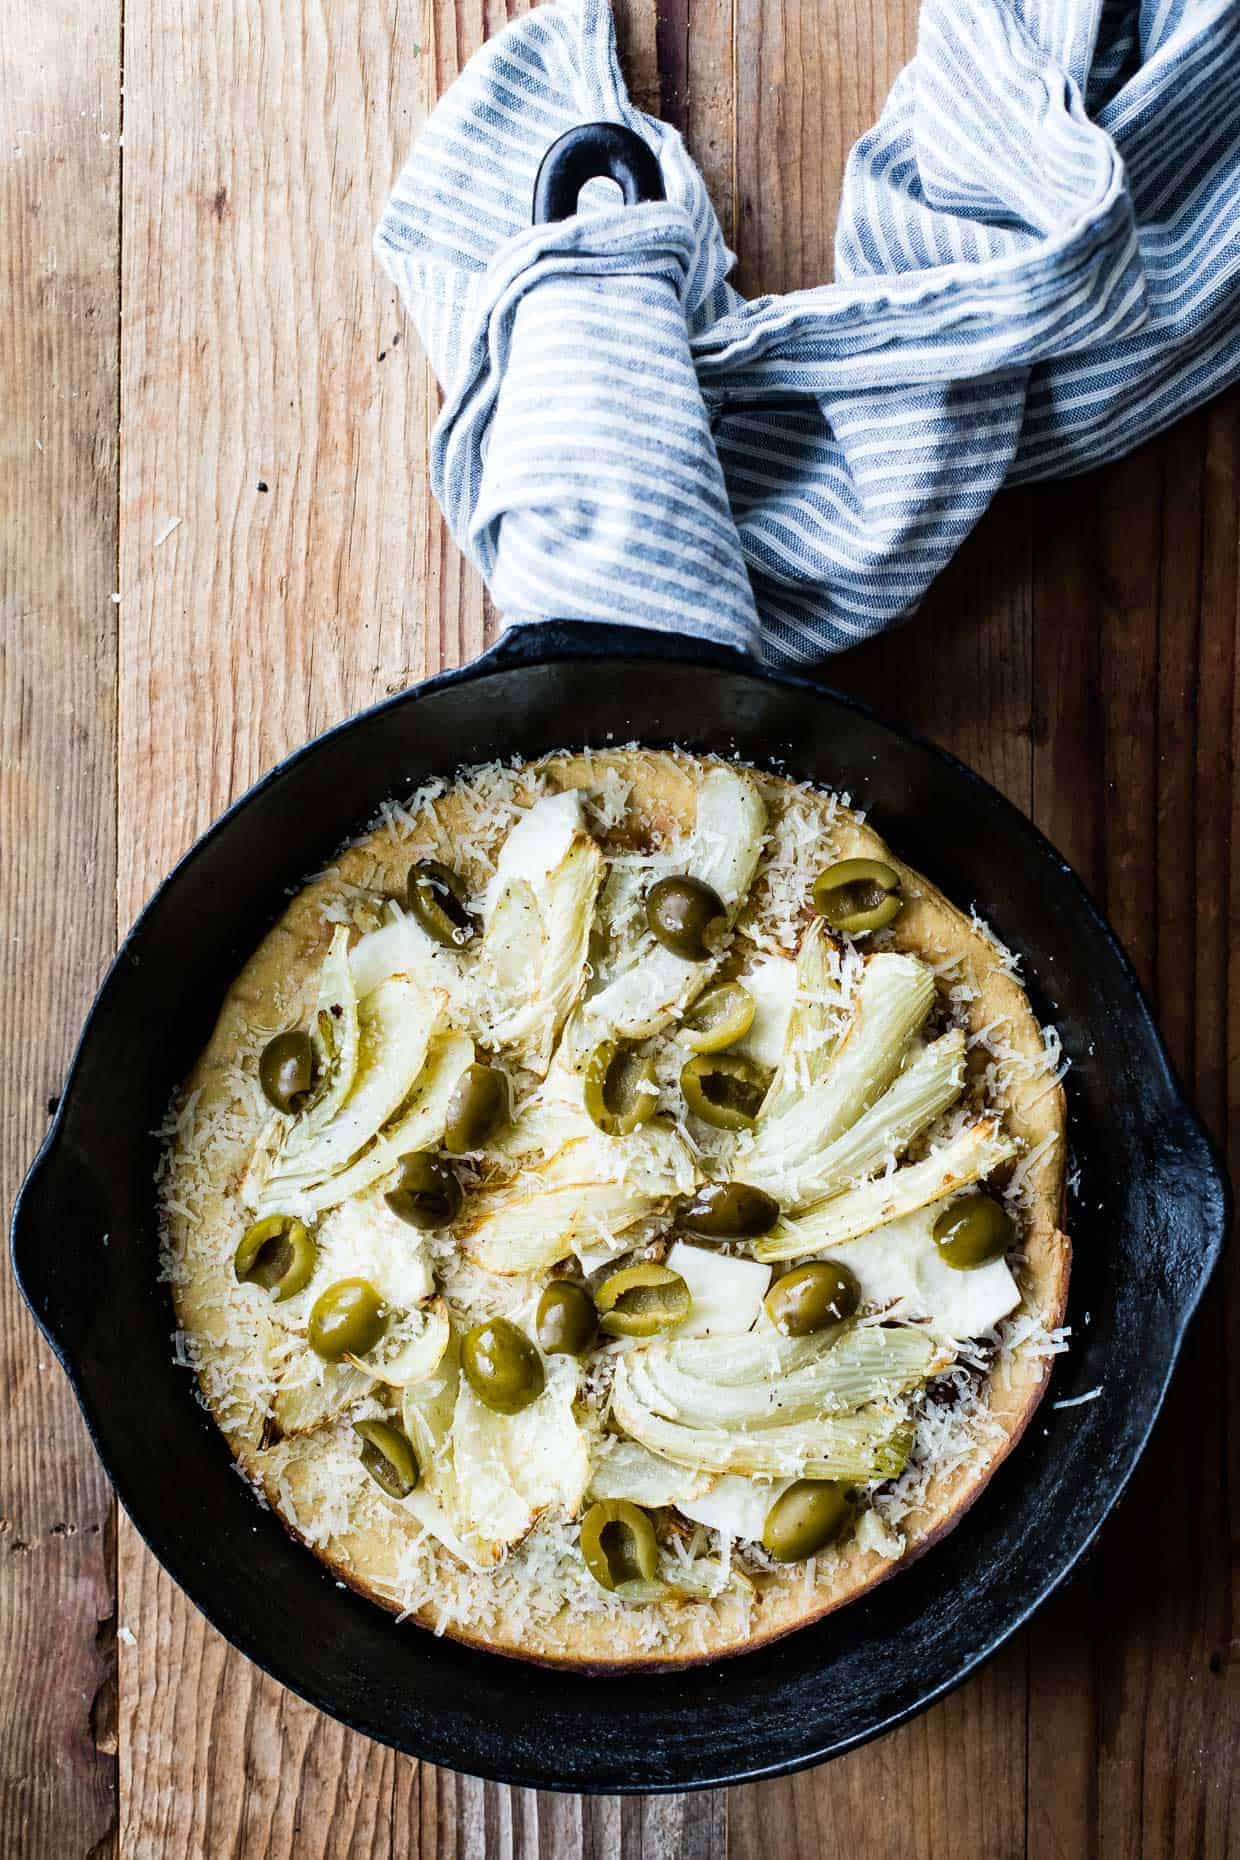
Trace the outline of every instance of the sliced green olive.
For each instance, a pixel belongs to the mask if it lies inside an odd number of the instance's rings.
[[[461,1353],[461,1366],[468,1382],[483,1403],[494,1411],[514,1415],[540,1396],[545,1388],[545,1372],[538,1352],[525,1334],[507,1319],[496,1318],[474,1326],[463,1338]]]
[[[770,1233],[779,1219],[780,1207],[774,1198],[755,1186],[738,1182],[711,1182],[704,1185],[680,1214],[680,1224],[696,1235],[713,1239],[754,1239]]]
[[[443,1144],[448,1153],[460,1155],[480,1148],[496,1128],[508,1116],[509,1102],[507,1079],[502,1071],[478,1062],[467,1067],[454,1089],[447,1108]]]
[[[755,1122],[769,1087],[771,1075],[767,1069],[740,1055],[718,1054],[698,1056],[687,1062],[680,1075],[680,1083],[689,1109],[705,1122],[717,1128],[732,1129],[750,1128]]]
[[[726,1049],[744,1037],[749,1031],[754,1019],[755,1005],[752,995],[738,982],[726,982],[705,993],[681,1022],[680,1039],[693,1053],[711,1054]]]
[[[812,893],[815,908],[834,929],[852,935],[880,929],[893,922],[903,906],[899,874],[885,862],[863,859],[848,859],[827,867],[814,882]]]
[[[419,1483],[419,1467],[411,1443],[403,1431],[394,1425],[376,1418],[354,1423],[354,1431],[361,1441],[360,1459],[366,1470],[385,1493],[396,1499],[406,1498]]]
[[[237,1281],[257,1284],[271,1292],[274,1302],[283,1302],[299,1293],[311,1279],[316,1262],[317,1248],[305,1225],[295,1217],[275,1214],[254,1223],[246,1231],[235,1253],[234,1268]]]
[[[276,1035],[265,1046],[259,1060],[259,1081],[265,1096],[276,1109],[289,1114],[297,1110],[310,1092],[314,1078],[314,1058],[312,1042],[309,1033],[299,1030],[290,1030]]]
[[[1011,1217],[1000,1203],[987,1193],[978,1191],[956,1201],[940,1213],[934,1225],[933,1236],[940,1255],[949,1266],[963,1270],[975,1268],[1005,1254],[1014,1244],[1015,1228]]]
[[[783,1335],[797,1337],[807,1335],[849,1318],[858,1308],[861,1296],[858,1281],[846,1266],[815,1261],[796,1268],[775,1281],[767,1293],[764,1302],[768,1317]]]
[[[586,1063],[583,1078],[583,1092],[586,1109],[594,1124],[610,1136],[626,1135],[652,1118],[658,1099],[652,1059],[616,1042],[608,1041],[596,1048]]]
[[[716,939],[727,926],[726,910],[718,894],[702,881],[687,875],[662,878],[651,888],[646,901],[647,922],[652,933],[660,943],[682,959],[695,962],[707,961],[712,953],[707,938]]]
[[[540,1347],[548,1355],[563,1354],[577,1357],[584,1352],[595,1335],[598,1319],[593,1299],[583,1286],[567,1280],[557,1280],[548,1285],[540,1298],[536,1318],[536,1333]]]
[[[416,1151],[399,1158],[397,1182],[384,1196],[388,1208],[406,1223],[423,1230],[439,1228],[451,1222],[459,1210],[462,1198],[460,1185],[451,1167],[440,1158],[428,1152]]]
[[[604,1280],[595,1296],[601,1330],[611,1336],[648,1337],[681,1322],[690,1313],[691,1297],[687,1284],[680,1274],[665,1266],[643,1262],[617,1271]]]
[[[335,1282],[321,1293],[311,1310],[308,1329],[308,1340],[312,1349],[327,1361],[338,1361],[346,1355],[364,1355],[377,1343],[384,1330],[386,1311],[380,1295],[370,1282],[360,1277]]]
[[[468,908],[468,891],[460,876],[441,863],[429,860],[415,863],[410,870],[407,881],[407,907],[427,934],[443,947],[459,949],[471,941],[478,932],[478,922]]]
[[[835,1539],[852,1519],[855,1508],[854,1490],[842,1482],[802,1479],[790,1486],[770,1508],[763,1528],[762,1545],[778,1562],[795,1562],[808,1559]]]
[[[614,1499],[595,1502],[583,1517],[580,1533],[581,1549],[588,1568],[601,1587],[613,1591],[630,1582],[650,1583],[657,1576],[658,1552],[653,1523],[647,1513],[629,1500]]]

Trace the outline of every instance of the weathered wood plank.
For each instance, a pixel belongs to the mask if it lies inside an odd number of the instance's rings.
[[[841,180],[851,143],[874,122],[893,79],[914,51],[917,0],[848,0],[848,4],[826,6],[808,0],[735,0],[733,64],[737,117],[734,227],[740,265],[734,282],[747,294],[814,286],[833,276],[833,244]]]
[[[61,0],[12,0],[0,36],[0,223],[6,230],[0,281],[0,836],[6,868],[0,907],[0,1178],[5,1209],[42,1135],[85,1009],[114,941],[116,582],[119,5],[101,0],[85,16]],[[109,1490],[90,1448],[75,1402],[6,1271],[0,1274],[0,1847],[4,1855],[102,1860],[115,1851],[114,1551]]]
[[[1237,476],[1240,404],[1235,394],[1102,475],[1040,494],[1035,616],[1040,715],[1034,770],[1038,817],[1091,884],[1155,996],[1160,1022],[1186,1083],[1220,1137],[1228,1116],[1229,823],[1234,794]],[[1240,1819],[1236,1782],[1240,1729],[1231,1627],[1232,1532],[1224,1498],[1228,1369],[1221,1279],[1207,1299],[1155,1439],[1087,1571],[1034,1629],[1029,1748],[1030,1860],[1076,1855],[1219,1855],[1233,1851]]]
[[[309,734],[478,641],[440,633],[441,606],[428,607],[427,378],[420,361],[409,366],[398,308],[368,253],[373,220],[425,105],[425,61],[416,20],[377,3],[342,9],[134,0],[127,9],[121,583],[120,919],[127,922],[164,869],[239,790]],[[270,1684],[209,1630],[123,1526],[120,1617],[137,1642],[121,1649],[122,1851],[138,1860],[173,1854],[383,1856],[417,1850],[423,1805],[417,1767],[343,1731]]]
[[[1198,1102],[1230,1168],[1233,1185],[1240,1180],[1240,986],[1232,953],[1240,949],[1240,798],[1235,772],[1240,758],[1240,517],[1240,392],[1233,391],[1205,414],[1202,598],[1203,629],[1197,721],[1199,873],[1204,871],[1217,892],[1218,929],[1211,948],[1199,951],[1194,1073]],[[1228,1376],[1220,1390],[1225,1407],[1225,1455],[1220,1474],[1229,1509],[1223,1526],[1232,1549],[1229,1582],[1219,1608],[1227,1640],[1211,1651],[1207,1664],[1212,1677],[1226,1687],[1226,1700],[1213,1708],[1235,1714],[1240,1693],[1240,1556],[1240,1430],[1234,1393],[1240,1356],[1240,1285],[1233,1232],[1232,1246],[1221,1264],[1214,1296],[1223,1304],[1223,1348]],[[1236,1844],[1240,1817],[1234,1809],[1223,1831]],[[1212,1813],[1208,1822],[1215,1839],[1219,1817]],[[1240,1769],[1233,1746],[1231,1774]]]
[[[1236,696],[1234,669],[1218,665],[1220,635],[1234,645],[1237,614],[1234,582],[1240,487],[1234,468],[1240,401],[1234,394],[1225,406],[1192,419],[1129,462],[1128,472],[1159,471],[1158,497],[1147,509],[1158,547],[1152,597],[1158,612],[1152,648],[1139,649],[1145,585],[1134,587],[1132,566],[1146,515],[1138,499],[1125,500],[1125,467],[1114,475],[1102,545],[1108,572],[1122,588],[1118,626],[1104,637],[1104,681],[1109,736],[1145,739],[1141,755],[1114,756],[1119,825],[1108,848],[1105,884],[1109,908],[1141,971],[1153,984],[1161,1024],[1190,1092],[1211,1091],[1206,1114],[1219,1118],[1219,1037],[1210,1012],[1230,951],[1225,935],[1226,849],[1211,791],[1230,767],[1231,722]],[[1220,1278],[1201,1313],[1155,1440],[1100,1551],[1106,1611],[1100,1624],[1099,1848],[1105,1858],[1138,1851],[1154,1860],[1191,1852],[1217,1860],[1240,1838],[1240,1695],[1227,1662],[1233,1553],[1224,1479],[1228,1374]],[[1220,536],[1230,533],[1231,600],[1202,601],[1206,530],[1213,530],[1213,570],[1221,567]],[[1207,434],[1230,437],[1231,470],[1205,470]],[[1197,1032],[1201,1031],[1207,1067],[1198,1070]],[[1134,792],[1129,811],[1121,807],[1125,789]]]

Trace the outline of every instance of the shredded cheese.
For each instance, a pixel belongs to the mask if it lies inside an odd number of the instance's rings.
[[[683,1524],[663,1546],[670,1574],[694,1599],[673,1608],[632,1606],[600,1587],[584,1564],[572,1505],[550,1502],[500,1562],[482,1570],[449,1549],[453,1523],[427,1502],[388,1499],[364,1473],[350,1421],[386,1412],[372,1392],[310,1435],[270,1440],[273,1398],[282,1378],[304,1361],[308,1309],[324,1284],[343,1276],[369,1276],[392,1306],[410,1310],[438,1290],[459,1327],[504,1315],[532,1330],[541,1280],[491,1273],[465,1257],[449,1231],[421,1236],[394,1219],[376,1192],[329,1212],[317,1229],[321,1260],[310,1286],[282,1307],[232,1275],[232,1252],[247,1218],[239,1187],[272,1117],[256,1074],[265,1041],[310,1011],[312,984],[273,998],[171,1109],[160,1134],[161,1269],[179,1309],[173,1359],[196,1376],[201,1397],[242,1458],[237,1471],[310,1547],[433,1631],[554,1638],[571,1649],[574,1622],[623,1628],[625,1650],[655,1654],[674,1636],[678,1653],[709,1648],[725,1608],[731,1634],[742,1640],[761,1609],[762,1584],[795,1582],[808,1600],[837,1576],[838,1554],[825,1552],[791,1574],[779,1572],[752,1538],[780,1486],[729,1476],[702,1483],[677,1468]],[[392,895],[412,858],[444,858],[481,897],[503,884],[503,850],[536,801],[578,787],[584,823],[605,853],[602,903],[613,949],[642,952],[648,880],[686,857],[691,837],[659,819],[641,823],[640,782],[602,753],[559,764],[489,763],[383,803],[363,838],[316,874],[318,919],[348,929],[357,988],[376,987],[394,967],[443,992],[446,1024],[477,1039],[488,1008],[468,956],[424,947]],[[986,1462],[1006,1437],[991,1397],[1069,1346],[1066,1330],[1048,1331],[1024,1303],[979,1337],[957,1339],[955,1364],[905,1401],[914,1443],[903,1473],[866,1491],[857,1547],[892,1562],[905,1553],[935,1495]],[[771,819],[757,872],[738,913],[724,973],[749,975],[762,1009],[748,1050],[772,1064],[795,1001],[786,984],[809,919],[808,895],[839,827],[858,819],[846,797],[759,777]],[[1068,1067],[1055,1028],[1043,1028],[1043,1052],[1031,1060],[1002,1017],[972,1026],[979,982],[958,953],[927,951],[945,1024],[963,1027],[979,1071],[971,1106],[951,1106],[918,1141],[914,1154],[933,1155],[984,1105],[1001,1109],[1013,1091],[1039,1079],[1052,1092]],[[738,1138],[690,1120],[678,1079],[685,1057],[675,1022],[648,1041],[662,1116],[676,1127],[697,1180],[730,1175]],[[622,1227],[592,1215],[572,1238],[579,1267],[595,1282],[620,1258],[664,1258],[668,1218],[661,1212]],[[629,1345],[617,1339],[587,1358],[572,1410],[589,1463],[607,1467],[612,1376]],[[753,1323],[769,1269],[719,1250],[719,1328]],[[866,964],[861,947],[846,941],[828,950],[833,1006],[821,1038],[833,1041],[848,1021]],[[469,1184],[489,1188],[539,1179],[546,1155],[536,1147],[528,1156],[487,1149],[461,1166]],[[1018,1219],[1059,1139],[1053,1131],[1021,1156],[1004,1190]],[[506,1055],[515,1123],[535,1119],[547,1096],[539,1074]],[[974,913],[972,923],[1006,975],[1019,976],[1019,961]],[[592,952],[588,986],[597,991],[610,980],[607,947]],[[575,817],[568,803],[542,811],[567,830]],[[696,1246],[671,1256],[699,1272]],[[1068,1408],[1097,1398],[1100,1388],[1054,1405]],[[893,1149],[878,1174],[891,1175],[900,1161]],[[861,1321],[881,1326],[881,1309]]]

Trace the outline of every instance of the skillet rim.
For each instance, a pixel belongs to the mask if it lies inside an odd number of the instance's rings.
[[[694,1776],[590,1779],[489,1763],[471,1752],[471,1774],[508,1784],[569,1793],[665,1793],[734,1785],[798,1772],[884,1735],[951,1692],[998,1651],[1077,1568],[1125,1492],[1161,1412],[1186,1334],[1222,1250],[1231,1211],[1230,1185],[1216,1146],[1188,1100],[1153,1017],[1147,995],[1123,947],[1081,878],[1028,816],[964,762],[919,732],[887,722],[871,706],[801,672],[767,666],[734,649],[684,637],[588,622],[550,621],[513,625],[485,654],[386,697],[308,740],[263,774],[193,842],[157,887],[127,931],[94,996],[66,1072],[56,1111],[18,1192],[11,1219],[10,1252],[17,1285],[71,1384],[99,1459],[139,1535],[202,1614],[255,1665],[309,1703],[381,1743],[453,1768],[453,1753],[419,1747],[352,1712],[345,1716],[316,1686],[290,1673],[280,1659],[256,1656],[224,1604],[206,1606],[176,1571],[184,1559],[154,1542],[149,1527],[133,1516],[128,1475],[118,1475],[73,1351],[59,1336],[54,1317],[34,1287],[35,1262],[23,1259],[24,1226],[43,1174],[52,1168],[92,1030],[115,980],[152,915],[201,855],[253,801],[292,774],[305,760],[355,726],[450,688],[524,666],[549,666],[568,661],[655,660],[707,666],[834,704],[930,755],[981,796],[1020,838],[1022,855],[1051,863],[1116,964],[1149,1058],[1157,1061],[1156,1094],[1163,1123],[1187,1152],[1195,1151],[1195,1192],[1200,1206],[1202,1241],[1193,1278],[1178,1289],[1162,1372],[1150,1392],[1146,1421],[1104,1494],[1097,1494],[1088,1528],[1071,1552],[962,1665],[878,1722],[796,1756]]]

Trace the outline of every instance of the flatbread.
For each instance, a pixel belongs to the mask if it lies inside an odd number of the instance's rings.
[[[349,1586],[436,1631],[524,1659],[601,1671],[692,1663],[760,1645],[836,1610],[907,1566],[953,1528],[1021,1438],[1045,1389],[1066,1304],[1072,1250],[1060,1223],[1065,1164],[1065,1107],[1054,1059],[1009,957],[987,930],[896,857],[861,816],[824,793],[763,774],[759,781],[786,858],[792,840],[808,875],[839,858],[885,859],[900,872],[907,904],[882,943],[930,962],[982,1061],[998,1039],[1006,1056],[991,1103],[1024,1147],[1021,1306],[989,1368],[969,1385],[950,1460],[909,1488],[897,1524],[854,1533],[807,1564],[783,1568],[742,1556],[719,1597],[625,1605],[590,1582],[564,1578],[563,1539],[539,1525],[497,1574],[474,1575],[354,1468],[357,1455],[341,1424],[271,1445],[271,1375],[288,1337],[271,1315],[238,1329],[233,1253],[247,1216],[240,1189],[260,1130],[270,1115],[256,1083],[257,1054],[272,1033],[307,1015],[335,921],[367,910],[369,897],[399,894],[414,858],[447,855],[477,886],[486,882],[489,858],[478,852],[478,785],[450,786],[386,817],[297,895],[230,989],[213,1034],[171,1118],[161,1180],[167,1275],[172,1282],[182,1359],[189,1361],[243,1471],[285,1521]],[[700,764],[682,755],[627,749],[552,758],[519,771],[491,771],[485,788],[503,820],[539,789],[581,786],[600,808],[612,841],[637,846],[692,826]],[[738,929],[770,913],[762,869]]]

